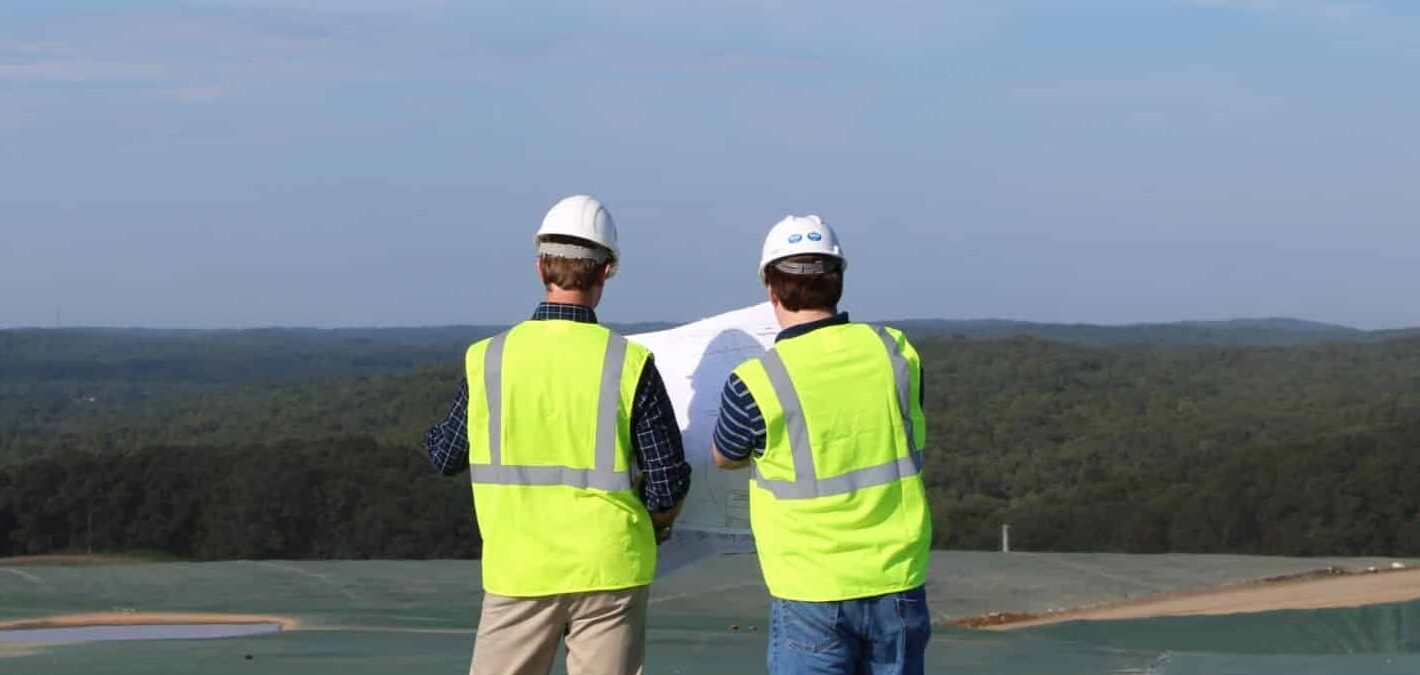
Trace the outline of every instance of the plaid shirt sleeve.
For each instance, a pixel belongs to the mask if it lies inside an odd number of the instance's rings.
[[[639,381],[631,413],[632,443],[634,452],[643,477],[641,498],[648,511],[658,513],[672,510],[689,493],[691,468],[685,459],[681,433],[663,380],[652,358],[648,360]]]
[[[424,444],[434,470],[445,476],[457,475],[468,468],[469,445],[467,435],[468,384],[466,380],[461,383],[453,404],[445,419],[428,430],[425,437]]]

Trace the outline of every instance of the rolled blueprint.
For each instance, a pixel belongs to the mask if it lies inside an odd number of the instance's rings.
[[[727,471],[716,468],[709,452],[723,389],[732,370],[744,361],[759,356],[769,348],[780,330],[770,305],[766,303],[707,318],[668,330],[629,336],[654,352],[656,366],[664,380],[684,439],[686,458],[693,468],[692,487],[673,531],[672,539],[661,547],[658,576],[666,575],[709,556],[754,552],[748,516],[748,470]]]

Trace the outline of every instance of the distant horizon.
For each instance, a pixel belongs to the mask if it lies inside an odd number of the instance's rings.
[[[904,316],[863,318],[848,308],[851,318],[856,321],[875,322],[921,322],[934,321],[968,323],[982,323],[993,322],[1047,326],[1081,326],[1122,329],[1153,326],[1206,325],[1224,325],[1254,322],[1287,322],[1367,333],[1376,333],[1420,329],[1420,325],[1392,325],[1376,327],[1360,327],[1343,323],[1284,316],[1242,316],[1218,319],[1176,319],[1172,320],[1112,323],[1081,321],[1049,321],[996,317],[963,318],[959,317],[912,317]],[[214,325],[210,326],[115,324],[34,325],[0,326],[0,331],[47,330],[255,331],[264,330],[309,330],[313,331],[435,329],[512,326],[515,322],[482,322],[435,324],[331,325],[274,324],[264,325]],[[682,319],[619,320],[598,310],[598,319],[609,325],[682,325],[705,317]],[[727,308],[723,311],[731,311],[738,308]]]

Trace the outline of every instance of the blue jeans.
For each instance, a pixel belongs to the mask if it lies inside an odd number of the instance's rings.
[[[930,616],[927,608],[925,587],[874,597],[832,602],[807,602],[772,599],[768,657],[769,675],[921,675],[924,671],[924,653],[931,634]]]

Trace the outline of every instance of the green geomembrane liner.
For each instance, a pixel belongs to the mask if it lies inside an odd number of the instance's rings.
[[[1201,652],[1247,655],[1288,654],[1292,655],[1383,654],[1420,653],[1420,601],[1363,607],[1284,611],[1216,616],[1168,617],[1142,620],[1075,622],[1029,629],[1028,633],[1072,642],[1133,650]]]
[[[242,562],[131,564],[74,567],[0,566],[0,621],[92,612],[206,612],[290,617],[299,623],[297,629],[253,637],[104,642],[51,646],[0,641],[0,673],[43,675],[102,672],[121,675],[276,672],[293,675],[411,672],[466,673],[478,608],[478,565],[472,561]],[[1311,673],[1420,674],[1420,602],[1365,607],[1277,612],[1244,615],[1066,623],[1003,633],[939,628],[929,650],[930,672],[1016,675],[1033,673],[1282,674]],[[1120,600],[1338,566],[1353,569],[1390,564],[1390,559],[1307,559],[1231,556],[1154,556],[940,552],[934,554],[929,593],[939,623],[993,611],[1031,611]],[[752,555],[706,559],[656,584],[652,593],[647,673],[688,675],[763,672],[769,605]]]

